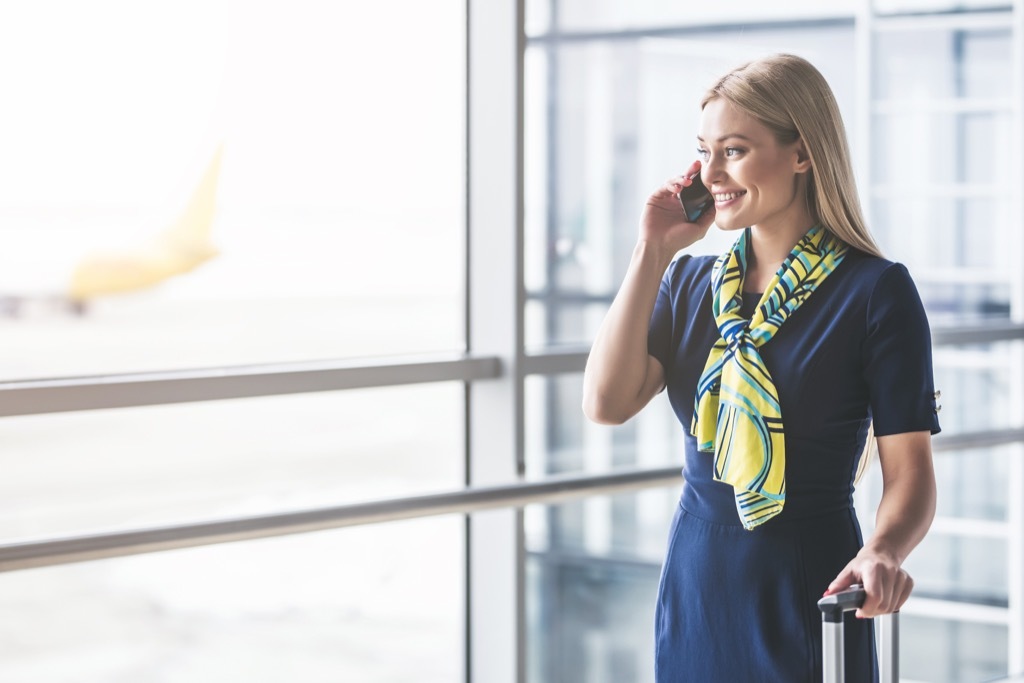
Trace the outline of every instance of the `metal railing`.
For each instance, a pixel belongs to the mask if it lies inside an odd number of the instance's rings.
[[[499,508],[518,507],[534,503],[549,503],[577,497],[619,493],[681,483],[679,467],[623,471],[600,475],[582,475],[547,478],[536,482],[521,482],[503,486],[483,487],[340,506],[143,529],[0,545],[0,572],[223,543],[241,541],[447,514],[464,514]]]
[[[579,497],[614,494],[651,488],[681,484],[680,467],[619,470],[604,474],[585,474],[547,478],[539,481],[523,481],[500,486],[482,487],[308,510],[249,516],[213,521],[0,545],[0,572],[217,544],[448,514],[468,514],[497,508],[516,507],[539,503],[552,503]],[[945,452],[978,447],[988,447],[1024,441],[1024,428],[935,438],[935,452]]]
[[[468,514],[491,509],[550,503],[576,497],[613,494],[681,483],[678,466],[559,477],[355,504],[202,522],[0,545],[0,572],[301,533],[446,514]],[[0,382],[0,416],[22,415],[350,389],[441,381],[470,381],[496,378],[502,375],[500,358],[451,356],[441,358],[369,363],[343,362],[319,362],[56,379]],[[938,453],[1024,442],[1024,427],[936,437],[932,448]],[[965,344],[1024,339],[1024,324],[1002,324],[935,331],[935,344]],[[529,357],[523,370],[528,374],[550,374],[581,371],[587,354],[574,351]]]
[[[319,361],[138,373],[0,382],[0,417],[168,404],[344,390],[446,381],[469,381],[496,378],[502,375],[500,359],[493,357],[469,357],[462,354],[410,359]]]
[[[155,405],[378,387],[446,381],[469,381],[500,378],[503,374],[502,361],[499,357],[451,354],[431,357],[330,361],[317,361],[110,375],[0,381],[0,417]],[[1024,323],[999,322],[979,325],[933,330],[933,343],[937,346],[989,343],[1024,339]],[[523,371],[525,375],[582,372],[587,358],[586,349],[571,349],[524,356]]]

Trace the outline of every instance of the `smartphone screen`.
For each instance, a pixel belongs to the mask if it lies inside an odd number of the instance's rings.
[[[691,176],[692,184],[683,188],[679,195],[680,202],[689,222],[694,222],[710,208],[714,201],[712,196],[706,187],[702,182],[699,173]]]

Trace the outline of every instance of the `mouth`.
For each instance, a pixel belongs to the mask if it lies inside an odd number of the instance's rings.
[[[723,206],[741,197],[746,194],[746,190],[742,191],[723,193],[712,193],[717,207]]]

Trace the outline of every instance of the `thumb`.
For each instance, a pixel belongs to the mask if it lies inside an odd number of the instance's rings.
[[[836,593],[849,587],[857,582],[856,572],[852,567],[852,563],[846,566],[829,585],[824,595]]]

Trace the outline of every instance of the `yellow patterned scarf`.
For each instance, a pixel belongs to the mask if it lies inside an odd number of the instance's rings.
[[[713,313],[722,337],[713,346],[698,385],[691,431],[697,440],[699,450],[714,452],[715,479],[734,486],[738,514],[745,528],[752,529],[782,512],[785,501],[785,447],[782,418],[776,389],[758,349],[772,338],[780,326],[814,291],[844,258],[848,247],[818,225],[809,231],[794,248],[772,280],[749,321],[741,315],[743,285],[751,228],[746,228],[732,248],[718,259],[712,271]]]

